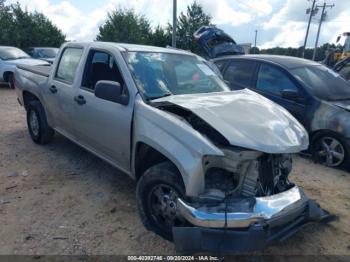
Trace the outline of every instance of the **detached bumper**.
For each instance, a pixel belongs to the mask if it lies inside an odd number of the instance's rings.
[[[255,198],[255,202],[248,203],[241,202],[232,204],[228,203],[226,209],[231,211],[227,212],[208,212],[213,210],[209,207],[195,209],[179,199],[178,202],[178,208],[181,215],[191,223],[195,227],[174,227],[173,232],[175,245],[178,252],[186,254],[204,251],[232,253],[262,250],[272,242],[284,240],[292,235],[305,225],[311,222],[323,221],[327,222],[334,218],[329,213],[321,208],[315,201],[308,199],[301,189],[294,187],[288,191],[268,197]],[[244,212],[230,212],[238,207],[245,210]]]

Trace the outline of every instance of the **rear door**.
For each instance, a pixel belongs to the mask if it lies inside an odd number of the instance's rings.
[[[254,86],[253,90],[272,100],[286,109],[297,119],[305,126],[307,126],[306,116],[306,112],[307,100],[303,91],[299,86],[299,84],[283,69],[275,65],[267,63],[261,63],[258,68]],[[297,92],[300,96],[298,98],[288,99],[282,96],[282,90],[289,90]]]
[[[256,71],[257,64],[254,60],[236,59],[231,59],[225,66],[221,65],[220,61],[216,62],[223,71],[224,80],[228,82],[231,90],[237,90],[247,88],[252,88],[254,83],[254,75]]]
[[[83,47],[73,47],[67,46],[62,50],[59,62],[55,70],[51,75],[49,81],[48,91],[46,91],[46,106],[51,117],[52,121],[51,125],[60,132],[69,137],[72,137],[74,130],[74,121],[73,116],[75,104],[74,100],[77,90],[74,85],[77,81],[77,70],[83,54]]]
[[[124,94],[130,94],[119,65],[123,62],[121,54],[115,50],[111,51],[100,49],[90,49],[85,65],[84,74],[76,95],[76,101],[74,104],[75,135],[80,143],[92,151],[97,153],[123,170],[127,172],[130,170],[130,148],[131,126],[133,111],[133,97],[129,96],[129,105],[124,105],[104,100],[96,97],[94,93],[96,83],[101,80],[105,80],[117,82],[123,87]]]

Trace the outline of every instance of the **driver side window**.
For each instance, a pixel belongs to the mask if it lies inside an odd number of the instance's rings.
[[[291,90],[298,92],[298,89],[289,77],[282,71],[276,67],[268,64],[261,64],[257,78],[256,89],[261,91],[264,92],[271,93],[275,95],[281,96],[281,91],[286,89]]]
[[[95,50],[91,50],[88,56],[87,63],[86,63],[82,85],[84,87],[87,89],[94,90],[97,82],[101,80],[105,80],[119,82],[122,87],[124,85],[124,81],[113,56],[106,52]]]

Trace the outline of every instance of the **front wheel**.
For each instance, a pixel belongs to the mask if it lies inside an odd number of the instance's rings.
[[[172,229],[173,226],[184,226],[185,222],[183,218],[180,217],[177,211],[176,202],[177,198],[182,198],[185,194],[185,188],[181,177],[176,167],[171,162],[164,162],[147,169],[138,182],[136,192],[138,207],[142,221],[145,227],[166,239],[173,240]]]
[[[345,139],[340,135],[331,132],[327,132],[322,134],[316,135],[313,140],[311,146],[311,152],[313,157],[316,161],[329,167],[336,167],[349,168],[349,146]]]

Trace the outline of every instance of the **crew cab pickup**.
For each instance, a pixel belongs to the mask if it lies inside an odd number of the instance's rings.
[[[313,201],[307,198],[302,189],[287,180],[292,167],[291,154],[305,150],[308,146],[308,137],[306,131],[286,110],[254,92],[247,90],[231,91],[202,58],[185,51],[154,47],[125,44],[94,42],[90,43],[68,43],[63,46],[52,66],[18,66],[15,73],[17,97],[26,110],[29,133],[35,143],[42,144],[50,142],[56,131],[124,172],[137,181],[136,195],[141,219],[147,229],[151,230],[167,239],[174,240],[177,250],[182,253],[209,251],[231,252],[263,249],[270,242],[288,237],[307,222],[324,220],[330,216]]]

